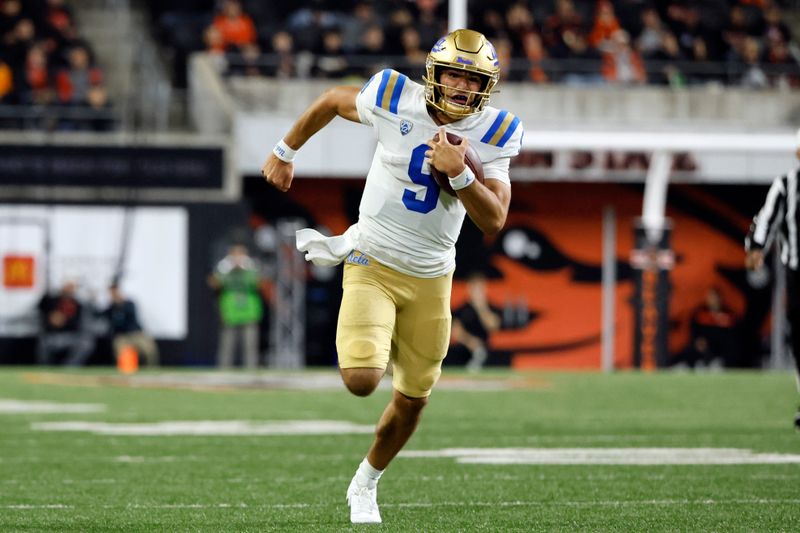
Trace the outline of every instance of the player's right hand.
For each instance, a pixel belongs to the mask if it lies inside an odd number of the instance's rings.
[[[268,183],[283,192],[289,191],[293,177],[293,172],[294,168],[293,163],[287,163],[279,159],[271,152],[261,169],[262,175]]]
[[[425,157],[429,159],[429,163],[435,168],[449,177],[454,177],[460,174],[465,169],[465,163],[464,159],[468,141],[465,137],[459,145],[452,144],[448,139],[446,130],[444,126],[440,126],[439,130],[433,139],[426,142],[430,149],[425,152]]]

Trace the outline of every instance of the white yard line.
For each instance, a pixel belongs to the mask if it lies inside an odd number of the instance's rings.
[[[60,481],[64,484],[114,484],[120,481],[113,479],[88,479],[84,480],[78,479],[64,479]]]
[[[406,507],[410,508],[450,506],[495,507],[594,507],[649,506],[718,505],[759,505],[782,504],[800,504],[800,499],[705,499],[701,500],[679,499],[665,499],[661,500],[613,500],[591,501],[519,501],[497,502],[413,502],[380,504],[381,507]]]
[[[684,499],[618,500],[581,501],[577,500],[527,501],[503,501],[499,502],[473,501],[412,502],[380,503],[381,508],[425,508],[448,507],[596,507],[651,506],[674,506],[697,505],[701,506],[730,505],[800,505],[800,499],[737,498],[733,499],[702,499],[698,500]],[[104,509],[140,509],[144,510],[161,509],[296,509],[332,507],[339,504],[325,503],[301,503],[249,504],[242,502],[238,503],[194,503],[106,505],[98,506]],[[61,504],[11,504],[0,505],[0,509],[18,509],[22,510],[45,509],[74,509],[81,506]]]
[[[747,449],[725,448],[663,448],[649,447],[601,448],[597,447],[571,448],[521,448],[448,448],[437,450],[412,450],[400,452],[399,457],[410,458],[450,458],[462,464],[501,465],[729,465],[752,464],[800,464],[800,454],[760,453]]]
[[[106,411],[106,406],[102,404],[67,403],[55,402],[22,400],[0,398],[0,414],[20,414],[41,413],[45,414],[54,413],[97,413]]]
[[[12,504],[4,505],[0,504],[0,509],[21,510],[48,509],[74,509],[75,507],[71,505],[59,504]]]
[[[194,421],[164,421],[149,423],[115,423],[80,421],[39,422],[30,424],[32,429],[38,431],[68,431],[88,432],[99,435],[130,436],[261,436],[306,435],[361,434],[374,433],[374,425],[356,424],[352,422],[339,420],[275,420],[261,421],[239,420],[198,420]]]
[[[122,456],[117,456],[111,460],[115,462],[126,463],[166,463],[180,461],[198,461],[198,458],[191,456],[160,456],[154,457],[132,456],[124,455]]]

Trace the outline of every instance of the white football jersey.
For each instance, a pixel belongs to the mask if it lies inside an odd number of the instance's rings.
[[[429,148],[425,143],[437,133],[439,128],[427,111],[424,86],[409,79],[401,73],[388,69],[377,73],[367,82],[356,99],[358,114],[361,122],[374,128],[377,136],[377,146],[362,196],[356,235],[358,249],[385,265],[412,276],[430,278],[447,274],[455,268],[455,244],[461,229],[466,210],[457,198],[442,192],[431,175],[425,153]],[[520,120],[509,112],[486,106],[483,111],[445,126],[448,131],[466,138],[481,158],[486,179],[498,179],[510,185],[508,171],[510,158],[519,153],[524,129]]]

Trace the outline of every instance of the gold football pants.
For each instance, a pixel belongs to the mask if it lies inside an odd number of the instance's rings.
[[[452,282],[452,273],[436,278],[419,278],[403,274],[385,266],[355,251],[344,265],[343,294],[338,321],[336,344],[340,368],[386,368],[390,358],[393,363],[393,387],[407,397],[427,397],[441,374],[441,365],[449,345],[451,321],[450,298]]]

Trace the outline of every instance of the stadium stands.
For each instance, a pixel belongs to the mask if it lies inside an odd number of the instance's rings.
[[[62,0],[44,0],[33,2],[17,0],[4,0],[0,5],[0,127],[16,129],[73,130],[105,131],[113,128],[115,120],[106,88],[103,71],[95,62],[93,48],[78,29],[73,9]]]
[[[794,2],[726,0],[649,2],[637,0],[557,0],[538,2],[472,0],[469,4],[469,25],[485,33],[496,45],[506,81],[575,86],[642,85],[677,87],[713,84],[754,88],[793,88],[800,85],[799,49],[791,31]],[[298,2],[242,0],[160,1],[146,1],[150,31],[161,49],[159,54],[171,65],[172,86],[179,92],[187,86],[188,55],[205,50],[217,56],[227,76],[336,79],[363,78],[387,64],[419,79],[426,52],[447,25],[447,2],[434,0],[374,2],[369,0],[309,0]],[[119,116],[131,107],[130,76],[118,75],[119,63],[132,63],[106,52],[103,64],[94,57],[98,44],[104,52],[105,44],[90,42],[99,20],[89,18],[82,28],[79,23],[85,4],[72,6],[64,0],[0,1],[0,128],[9,129],[80,130],[105,131],[117,128],[121,122],[138,123],[144,121]],[[152,103],[164,95],[143,93],[135,104],[158,117],[149,121],[165,127],[164,103],[156,113]]]
[[[558,0],[547,2],[480,1],[469,2],[470,26],[481,31],[494,41],[507,67],[504,74],[509,80],[539,83],[590,84],[612,83],[665,85],[675,87],[711,83],[752,87],[795,87],[800,85],[800,70],[797,63],[800,52],[779,3],[726,0],[691,2],[680,0],[649,2],[634,0]],[[373,71],[377,63],[417,71],[421,56],[445,30],[447,3],[434,0],[375,2],[367,0],[348,1],[262,2],[251,0],[225,0],[215,8],[210,2],[149,2],[160,40],[175,58],[175,84],[186,85],[185,64],[189,52],[207,49],[226,58],[230,75],[272,75],[327,78],[339,78]]]

